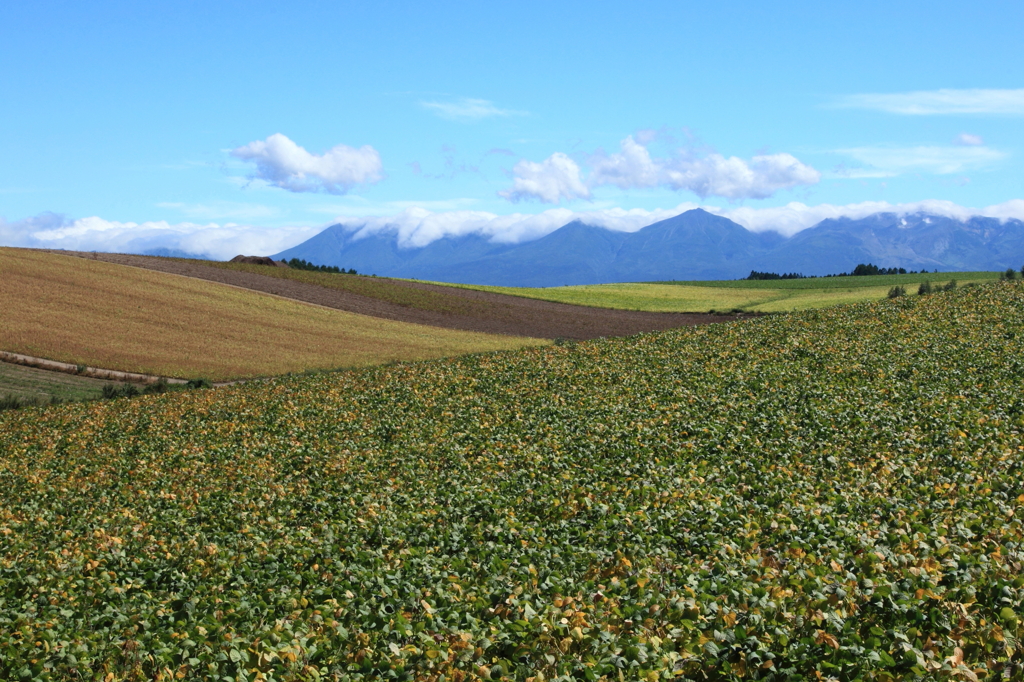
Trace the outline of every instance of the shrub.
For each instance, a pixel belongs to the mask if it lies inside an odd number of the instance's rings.
[[[1001,273],[1000,278],[1001,281],[1013,281],[1016,279],[1017,273],[1013,268],[1009,268],[1003,273]]]
[[[0,400],[0,411],[7,410],[18,409],[27,404],[25,400],[19,398],[13,395],[4,395]]]
[[[212,383],[208,380],[204,378],[198,378],[187,381],[186,386],[191,389],[207,389],[213,387]]]
[[[894,299],[905,295],[906,291],[904,287],[900,285],[898,285],[891,288],[888,293],[888,299]]]
[[[148,385],[143,390],[143,394],[160,394],[165,393],[168,389],[168,384],[165,378],[161,377],[156,383]]]
[[[933,290],[931,285],[929,281],[926,280],[920,284],[918,291],[918,295],[924,295],[931,294]]]
[[[128,398],[138,396],[140,393],[137,387],[132,384],[120,384],[122,385],[112,384],[105,384],[102,390],[102,398],[107,399]]]
[[[943,291],[951,291],[957,288],[957,283],[954,278],[943,287]]]

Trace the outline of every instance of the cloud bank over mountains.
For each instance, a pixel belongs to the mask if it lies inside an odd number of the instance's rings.
[[[748,160],[713,153],[701,156],[684,149],[662,158],[652,156],[647,146],[630,135],[620,142],[620,152],[609,154],[599,151],[588,159],[591,172],[585,182],[579,164],[564,153],[554,153],[542,162],[518,161],[513,170],[513,187],[498,194],[514,202],[530,199],[552,204],[575,199],[591,199],[591,189],[602,186],[615,186],[621,189],[664,187],[674,190],[688,190],[703,199],[713,195],[731,200],[767,198],[784,189],[817,184],[821,178],[820,172],[787,153],[756,155]]]
[[[0,245],[18,247],[132,253],[155,253],[159,255],[196,255],[226,260],[241,252],[248,254],[276,253],[320,232],[323,226],[303,227],[269,228],[232,223],[207,223],[152,221],[142,223],[111,221],[98,217],[69,219],[57,214],[46,213],[23,220],[8,222],[0,217]]]
[[[771,208],[734,207],[727,208],[684,202],[671,209],[648,210],[615,208],[580,212],[558,207],[534,214],[499,215],[481,211],[448,211],[434,212],[421,208],[409,208],[395,215],[375,217],[340,217],[329,224],[341,224],[357,237],[386,233],[395,235],[400,247],[422,247],[438,239],[476,234],[498,243],[518,243],[538,239],[575,220],[616,231],[631,232],[698,207],[727,218],[754,232],[774,231],[789,237],[828,218],[860,219],[876,213],[914,214],[927,213],[964,221],[973,216],[1024,220],[1024,200],[1015,200],[980,209],[966,208],[948,201],[934,200],[910,203],[864,202],[856,204],[808,206],[799,202]],[[233,223],[118,222],[95,217],[69,219],[51,212],[14,222],[0,219],[0,245],[73,250],[196,255],[225,260],[238,254],[263,255],[279,252],[303,242],[323,230],[328,225],[270,228]]]

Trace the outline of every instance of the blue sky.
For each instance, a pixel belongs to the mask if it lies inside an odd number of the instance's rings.
[[[0,14],[0,243],[110,249],[169,244],[226,256],[235,247],[277,251],[340,219],[432,220],[444,230],[472,229],[483,220],[510,239],[544,231],[569,214],[582,213],[626,230],[695,204],[715,207],[755,229],[795,230],[828,215],[890,205],[965,207],[1024,218],[1024,62],[1019,53],[1024,4],[1018,2],[960,3],[613,3],[288,3],[4,3]],[[790,223],[773,224],[785,209]]]

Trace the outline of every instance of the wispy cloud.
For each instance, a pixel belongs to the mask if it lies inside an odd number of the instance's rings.
[[[955,138],[954,143],[959,145],[970,146],[979,146],[984,145],[984,141],[982,137],[978,135],[967,133],[962,133]]]
[[[842,177],[862,178],[892,177],[909,172],[921,172],[942,175],[959,173],[986,168],[1007,157],[1006,153],[980,145],[960,145],[962,146],[862,147],[836,150],[836,152],[854,158],[862,167],[845,169],[836,173]]]
[[[733,200],[750,198],[759,199],[770,197],[780,190],[817,183],[822,175],[812,167],[785,153],[756,155],[748,160],[713,153],[700,155],[684,149],[662,158],[652,156],[647,146],[630,135],[620,143],[620,152],[609,154],[599,151],[589,157],[590,175],[583,183],[579,166],[565,155],[558,152],[539,164],[523,160],[513,168],[514,186],[500,195],[515,201],[531,197],[547,203],[558,203],[563,199],[590,198],[592,188],[610,185],[623,189],[665,187],[675,190],[688,190],[700,197],[717,196]]]
[[[521,116],[527,114],[527,112],[499,108],[488,100],[471,98],[461,98],[453,101],[420,101],[420,106],[445,119],[456,121],[470,122],[495,117]]]
[[[1012,115],[1024,115],[1024,89],[940,89],[936,90],[899,93],[873,93],[848,95],[838,99],[833,103],[836,107],[865,109],[903,115],[1001,114]]]
[[[250,221],[270,218],[279,214],[278,209],[265,205],[226,201],[214,201],[214,202],[198,204],[175,202],[162,202],[157,204],[158,207],[174,210],[190,218],[205,220],[246,220]]]
[[[263,140],[258,140],[230,151],[232,157],[256,164],[255,177],[277,187],[293,192],[310,192],[323,191],[334,194],[343,194],[356,185],[377,183],[383,176],[380,154],[368,144],[357,149],[341,144],[320,155],[311,153],[282,134],[276,133]]]

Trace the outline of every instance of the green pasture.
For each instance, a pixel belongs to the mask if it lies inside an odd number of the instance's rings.
[[[656,312],[696,312],[741,310],[751,312],[786,312],[884,299],[892,286],[903,285],[912,296],[921,282],[943,285],[955,279],[959,285],[997,280],[1000,272],[955,272],[905,275],[814,278],[786,280],[681,281],[675,282],[624,283],[538,288],[455,285],[485,291],[585,306]]]
[[[103,386],[116,382],[104,380],[0,362],[0,398],[9,397],[22,401],[31,401],[48,402],[55,398],[60,401],[94,399],[101,397]]]

